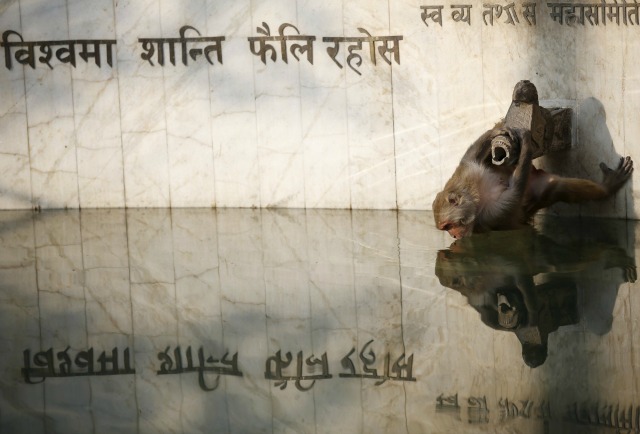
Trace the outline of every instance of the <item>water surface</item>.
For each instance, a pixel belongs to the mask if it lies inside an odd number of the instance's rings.
[[[0,433],[209,432],[325,433],[640,432],[640,406],[638,318],[640,298],[635,269],[635,221],[539,218],[535,230],[501,232],[454,242],[447,234],[435,230],[430,213],[389,211],[146,209],[138,210],[0,212]]]

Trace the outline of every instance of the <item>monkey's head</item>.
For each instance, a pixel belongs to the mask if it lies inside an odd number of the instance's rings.
[[[459,239],[472,234],[473,227],[477,212],[476,207],[476,202],[471,195],[463,191],[444,188],[445,190],[437,194],[433,204],[434,219],[437,228],[448,232],[454,239]]]

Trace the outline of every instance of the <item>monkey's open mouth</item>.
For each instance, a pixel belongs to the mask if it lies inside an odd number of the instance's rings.
[[[519,313],[516,306],[512,305],[509,301],[506,295],[499,293],[497,294],[498,302],[498,321],[501,327],[508,329],[513,329],[517,327],[519,323]]]

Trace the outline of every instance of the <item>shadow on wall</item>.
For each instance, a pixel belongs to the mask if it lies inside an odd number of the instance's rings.
[[[14,188],[10,185],[4,185],[0,184],[0,197],[4,197],[9,198],[17,203],[21,204],[19,209],[25,209],[40,210],[40,205],[34,205],[30,196],[25,193],[21,192]],[[58,204],[57,208],[64,208],[64,206]]]
[[[536,160],[536,166],[550,172],[563,176],[590,179],[599,183],[602,179],[602,173],[599,165],[601,161],[611,168],[617,167],[619,160],[622,156],[617,153],[609,130],[607,126],[605,109],[601,102],[595,98],[588,98],[577,102],[574,108],[574,143],[571,150],[548,155]],[[615,196],[600,202],[594,202],[577,205],[573,204],[557,204],[543,212],[552,214],[609,217],[630,217],[630,210],[634,209],[632,201],[634,197],[629,193],[632,185],[631,179]]]

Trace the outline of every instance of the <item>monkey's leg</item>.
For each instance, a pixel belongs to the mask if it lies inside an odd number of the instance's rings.
[[[533,171],[528,188],[528,197],[527,212],[530,216],[536,211],[558,202],[576,203],[593,200],[602,200],[618,191],[630,177],[633,170],[633,163],[630,157],[621,158],[617,169],[610,169],[603,163],[599,164],[603,174],[603,182],[599,183],[588,180],[576,178],[563,178],[537,169]]]

